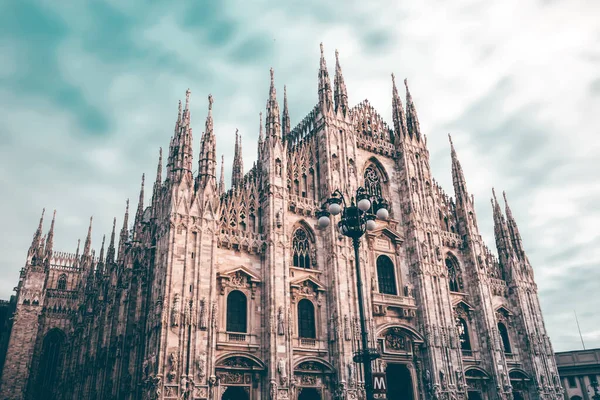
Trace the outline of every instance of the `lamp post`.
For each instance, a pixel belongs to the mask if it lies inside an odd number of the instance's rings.
[[[380,357],[376,349],[370,348],[368,340],[369,336],[363,300],[363,286],[361,273],[359,252],[360,240],[367,230],[372,230],[376,228],[375,219],[386,220],[389,215],[387,202],[382,197],[369,195],[364,187],[359,187],[354,198],[350,198],[350,205],[339,190],[334,191],[330,198],[324,203],[321,210],[317,213],[318,225],[323,230],[331,224],[330,217],[341,213],[341,218],[338,224],[340,234],[351,238],[354,247],[357,284],[357,291],[362,343],[361,349],[355,353],[353,359],[355,363],[364,363],[364,381],[367,400],[374,399],[372,376],[372,361]],[[375,209],[375,214],[371,213],[371,209]]]

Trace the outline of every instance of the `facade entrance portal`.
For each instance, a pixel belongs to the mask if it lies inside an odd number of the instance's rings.
[[[248,388],[247,387],[235,386],[231,386],[224,392],[221,398],[221,400],[249,400]]]
[[[321,400],[321,396],[318,390],[314,388],[303,388],[300,393],[298,397],[298,400]]]
[[[414,400],[413,385],[412,379],[410,371],[405,364],[388,364],[386,369],[387,391],[387,400]]]

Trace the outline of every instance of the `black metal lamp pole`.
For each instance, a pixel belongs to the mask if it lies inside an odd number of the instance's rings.
[[[367,400],[374,400],[373,385],[372,361],[380,357],[376,349],[369,348],[369,335],[363,300],[363,287],[359,253],[360,240],[367,230],[373,230],[376,226],[374,219],[378,218],[383,220],[387,219],[389,215],[387,202],[383,198],[369,195],[365,189],[361,187],[356,191],[356,197],[351,199],[351,204],[347,205],[343,194],[337,189],[323,206],[321,211],[317,213],[319,227],[326,228],[330,223],[330,215],[342,214],[341,219],[338,223],[339,232],[343,235],[352,238],[355,256],[355,263],[357,282],[357,290],[359,314],[361,329],[361,341],[362,347],[353,357],[354,362],[364,364],[364,382]],[[376,215],[369,212],[372,208],[376,210]]]

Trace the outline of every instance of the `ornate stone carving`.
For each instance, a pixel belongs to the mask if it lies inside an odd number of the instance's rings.
[[[278,310],[277,319],[277,325],[278,335],[284,335],[285,333],[284,320],[284,316],[283,307],[279,306]]]
[[[280,376],[280,382],[282,386],[286,386],[287,384],[287,380],[286,361],[282,358],[280,358],[278,362],[278,372]]]
[[[205,366],[205,358],[206,354],[205,353],[201,353],[198,357],[196,364],[197,370],[197,376],[200,381],[202,381],[206,375]]]
[[[348,384],[350,387],[354,387],[356,383],[355,372],[355,367],[353,363],[349,363],[348,366]]]
[[[207,315],[208,317],[207,308],[207,302],[205,297],[200,300],[200,302],[199,325],[200,329],[204,330],[207,329]]]
[[[397,328],[389,328],[384,337],[385,347],[387,349],[395,351],[411,351],[410,341],[407,336],[403,333],[401,329]]]
[[[242,368],[247,369],[251,368],[252,364],[247,358],[241,357],[230,357],[225,360],[222,364],[224,366],[234,368]]]
[[[344,337],[346,341],[350,341],[351,339],[349,318],[348,315],[345,315],[344,318]]]
[[[178,370],[179,362],[179,356],[176,352],[172,352],[169,356],[169,361],[170,369],[168,373],[167,374],[167,380],[172,383],[175,379]]]
[[[179,326],[179,303],[180,299],[178,294],[177,292],[174,296],[171,311],[171,327],[175,327]]]

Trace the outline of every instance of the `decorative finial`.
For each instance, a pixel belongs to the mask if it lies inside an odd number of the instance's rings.
[[[209,111],[212,110],[213,100],[212,94],[209,94],[208,97],[209,107]]]
[[[451,135],[449,132],[448,135],[449,141],[452,147],[453,147],[453,143],[452,140]]]
[[[395,74],[392,72],[391,74],[393,85],[396,86],[395,78]]]
[[[325,55],[324,54],[324,49],[322,41],[320,44],[320,48],[321,56]]]
[[[405,78],[404,81],[405,86],[408,91],[408,87],[407,78]]]
[[[339,63],[339,53],[337,49],[335,49],[335,52],[336,62]]]
[[[190,96],[191,92],[189,88],[186,91],[186,103],[185,107],[187,111],[189,108],[189,104]]]
[[[271,83],[273,86],[274,82],[274,70],[271,66],[270,71],[270,75]]]

